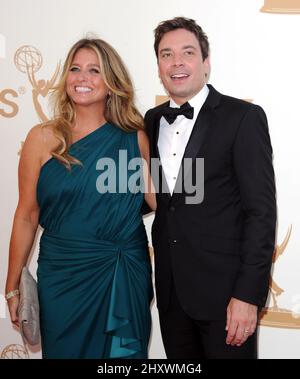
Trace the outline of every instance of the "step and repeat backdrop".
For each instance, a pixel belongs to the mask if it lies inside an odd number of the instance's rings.
[[[274,152],[278,205],[277,247],[274,253],[272,275],[270,279],[270,294],[267,305],[261,315],[259,331],[259,358],[300,358],[300,208],[299,204],[300,172],[299,148],[300,144],[299,70],[300,64],[299,38],[300,32],[300,0],[166,0],[109,0],[87,0],[83,2],[74,0],[0,0],[0,242],[0,358],[41,358],[40,346],[30,349],[24,347],[19,332],[11,326],[4,296],[4,291],[8,258],[9,241],[13,216],[18,199],[17,170],[20,151],[27,133],[32,126],[51,117],[48,102],[51,88],[58,78],[67,51],[76,40],[86,36],[97,36],[106,40],[115,47],[123,58],[134,81],[137,103],[142,113],[157,103],[165,94],[157,74],[157,68],[153,45],[153,30],[160,21],[177,16],[193,17],[204,29],[208,35],[211,46],[211,69],[210,82],[221,92],[259,104],[267,113]],[[161,340],[157,310],[155,301],[152,306],[153,326],[150,348],[150,358],[166,358]],[[38,240],[31,255],[30,268],[35,276],[38,252]],[[153,218],[150,214],[145,220],[151,253],[151,241],[150,230]]]

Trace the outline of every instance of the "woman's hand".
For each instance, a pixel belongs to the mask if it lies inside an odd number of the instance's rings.
[[[15,326],[19,327],[18,311],[19,301],[19,296],[14,296],[7,300],[11,321]]]

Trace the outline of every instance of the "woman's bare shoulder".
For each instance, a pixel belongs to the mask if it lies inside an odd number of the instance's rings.
[[[54,133],[53,129],[53,125],[52,125],[48,123],[46,124],[38,124],[31,128],[28,134],[26,139],[30,144],[39,145],[42,151],[50,151],[54,149],[58,144],[58,140]]]
[[[51,156],[51,152],[55,149],[58,144],[58,141],[54,134],[52,126],[47,124],[37,124],[29,130],[24,144],[22,148],[21,157],[21,161],[29,159],[39,160],[41,166]]]

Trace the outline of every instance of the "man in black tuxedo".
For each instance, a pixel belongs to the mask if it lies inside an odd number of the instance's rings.
[[[206,84],[210,69],[208,39],[201,28],[194,20],[178,17],[159,24],[155,31],[155,46],[160,78],[170,97],[170,101],[148,111],[144,117],[150,144],[151,158],[158,158],[161,165],[158,177],[154,177],[157,189],[157,209],[152,228],[152,239],[155,255],[155,274],[157,301],[164,347],[168,358],[257,358],[257,335],[256,331],[258,310],[266,303],[275,236],[276,210],[274,175],[272,164],[272,150],[265,113],[259,106],[221,94],[210,85]],[[204,172],[202,162],[200,158],[204,158]],[[185,166],[185,161],[193,162]]]

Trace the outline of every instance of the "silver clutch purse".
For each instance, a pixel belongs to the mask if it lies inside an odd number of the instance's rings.
[[[40,339],[39,307],[37,287],[37,284],[26,266],[23,266],[19,287],[20,294],[20,298],[18,310],[18,316],[20,327],[20,332],[22,336],[24,342],[31,345],[35,345],[39,343]]]

